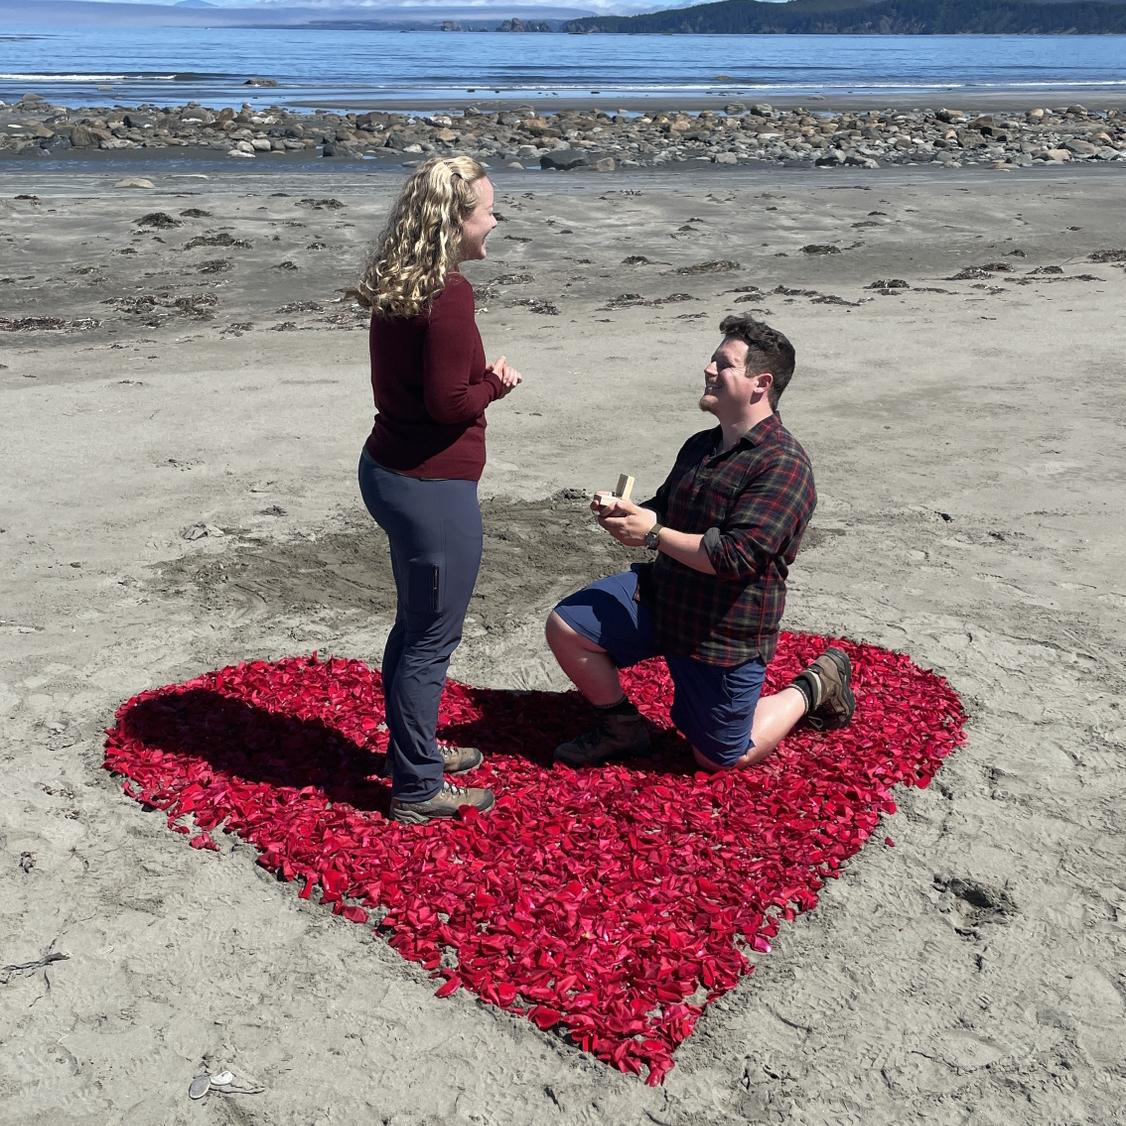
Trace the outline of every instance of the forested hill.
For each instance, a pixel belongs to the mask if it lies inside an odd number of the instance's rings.
[[[741,34],[1126,34],[1126,2],[1119,0],[877,0],[793,0],[787,3],[771,3],[758,0],[722,0],[711,3],[629,17],[597,16],[572,20],[562,26],[570,32]]]

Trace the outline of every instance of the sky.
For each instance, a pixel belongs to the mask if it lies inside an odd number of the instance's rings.
[[[184,4],[185,8],[241,9],[280,13],[294,9],[314,10],[361,18],[365,15],[373,17],[382,12],[399,19],[412,10],[420,15],[433,8],[456,9],[466,14],[463,18],[474,18],[468,14],[479,9],[483,18],[490,16],[492,10],[500,10],[494,0],[209,0],[208,5]],[[564,11],[570,14],[583,12],[626,15],[688,6],[705,0],[510,0],[506,6],[531,13],[538,9],[544,10],[545,18],[555,18]],[[84,0],[91,5],[105,3],[169,7],[176,7],[178,0]],[[37,0],[30,0],[29,6],[34,6]]]
[[[423,8],[437,6],[489,7],[492,0],[208,0],[208,6],[219,8],[253,8],[279,10],[302,8],[316,8],[343,11],[363,9],[374,12],[384,9],[399,9],[405,6]],[[685,7],[704,0],[514,0],[521,6],[533,7],[576,8],[603,11],[622,11],[655,10],[674,7]],[[115,3],[175,6],[180,0],[86,0],[92,3]]]
[[[423,9],[431,6],[490,7],[490,0],[209,0],[210,6],[221,8],[253,8],[279,10],[298,8],[317,8],[341,11],[366,9],[373,13],[383,9],[400,9],[405,6]],[[622,14],[687,6],[706,0],[515,0],[522,7],[563,8]],[[172,7],[178,0],[87,0],[92,3],[155,4]]]

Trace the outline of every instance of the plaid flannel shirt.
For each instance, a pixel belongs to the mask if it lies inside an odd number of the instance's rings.
[[[657,641],[664,653],[689,656],[709,665],[732,666],[759,655],[767,663],[774,653],[786,596],[786,579],[817,501],[811,464],[805,451],[774,414],[754,426],[730,451],[718,452],[723,434],[719,427],[695,434],[684,444],[666,481],[644,506],[656,511],[659,523],[679,532],[704,535],[703,544],[716,574],[700,573],[660,553],[641,586],[643,602],[652,607]]]

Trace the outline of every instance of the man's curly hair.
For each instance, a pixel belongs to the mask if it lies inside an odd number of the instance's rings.
[[[725,338],[730,337],[747,343],[748,351],[745,370],[748,375],[769,371],[773,376],[773,382],[767,397],[772,409],[777,410],[778,400],[790,381],[795,367],[795,349],[783,333],[748,315],[730,315],[723,320],[719,327]]]

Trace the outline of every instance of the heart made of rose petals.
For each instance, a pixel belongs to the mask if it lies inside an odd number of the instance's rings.
[[[960,700],[944,680],[898,653],[838,640],[853,661],[857,713],[848,728],[824,734],[799,728],[767,762],[751,770],[710,775],[695,770],[689,746],[670,726],[671,685],[663,660],[649,661],[622,674],[627,693],[656,727],[652,755],[627,764],[576,770],[551,764],[552,748],[589,724],[590,711],[576,694],[478,689],[449,681],[441,706],[439,739],[482,748],[486,762],[463,780],[495,789],[496,809],[414,828],[387,820],[388,786],[382,775],[386,744],[380,674],[359,661],[313,656],[242,664],[141,694],[120,707],[106,743],[105,768],[126,777],[124,793],[167,814],[168,825],[199,849],[216,849],[211,833],[220,827],[259,849],[258,863],[291,881],[352,922],[379,926],[399,953],[442,978],[439,997],[462,989],[559,1034],[623,1071],[660,1083],[705,1007],[753,970],[756,953],[767,953],[781,922],[815,906],[821,888],[877,829],[881,812],[894,812],[893,785],[927,786],[943,759],[964,739]],[[764,691],[777,691],[830,643],[822,636],[783,634]]]

